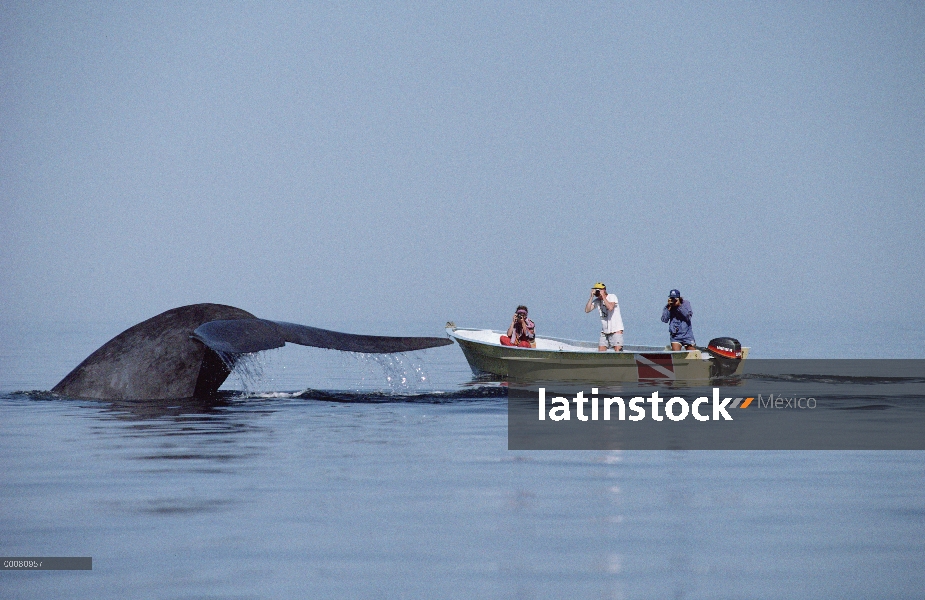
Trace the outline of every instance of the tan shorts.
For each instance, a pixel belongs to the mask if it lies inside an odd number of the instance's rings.
[[[623,346],[623,333],[603,333],[602,331],[599,342],[599,347],[612,348]]]

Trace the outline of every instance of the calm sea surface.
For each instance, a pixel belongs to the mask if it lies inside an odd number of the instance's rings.
[[[925,452],[516,452],[507,450],[506,399],[501,388],[476,384],[456,346],[379,359],[296,347],[271,352],[228,380],[229,393],[217,403],[168,402],[155,405],[65,400],[32,391],[49,389],[91,351],[130,324],[49,324],[39,327],[0,323],[0,554],[7,556],[93,556],[93,571],[0,572],[1,598],[286,598],[291,597],[494,598],[925,598]],[[911,335],[896,347],[913,349],[921,336]],[[854,355],[864,355],[862,346],[846,344]]]

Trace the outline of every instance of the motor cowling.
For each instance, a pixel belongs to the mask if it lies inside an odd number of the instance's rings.
[[[707,349],[712,356],[711,377],[725,377],[734,374],[737,369],[742,358],[741,344],[737,339],[729,337],[720,337],[710,340]]]
[[[710,340],[708,350],[715,356],[730,359],[741,359],[742,355],[741,344],[737,339],[729,337],[721,337]]]

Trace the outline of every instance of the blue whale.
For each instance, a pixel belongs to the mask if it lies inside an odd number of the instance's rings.
[[[283,346],[288,342],[306,346],[365,353],[391,353],[411,351],[451,344],[449,338],[371,336],[336,332],[298,324],[260,319],[248,312],[231,306],[205,303],[174,308],[133,326],[115,337],[96,350],[52,388],[52,392],[70,398],[113,400],[195,398],[212,398],[230,373],[237,356]]]

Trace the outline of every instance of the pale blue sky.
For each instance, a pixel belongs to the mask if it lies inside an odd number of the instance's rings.
[[[229,303],[266,317],[318,325],[414,322],[501,327],[516,303],[527,303],[548,332],[581,320],[589,285],[603,279],[620,298],[628,330],[662,330],[656,318],[669,288],[679,287],[703,320],[741,322],[752,318],[817,323],[819,328],[881,320],[922,322],[925,201],[925,4],[914,2],[598,3],[291,3],[5,3],[0,10],[0,314],[11,319],[114,319],[134,322],[178,305],[206,301]]]

